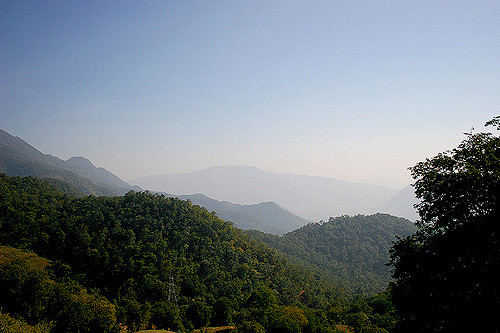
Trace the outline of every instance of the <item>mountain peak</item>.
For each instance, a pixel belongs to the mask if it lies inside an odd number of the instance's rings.
[[[68,159],[65,161],[72,164],[90,166],[94,166],[92,162],[86,158],[82,156],[76,156]]]
[[[224,166],[221,165],[217,166],[213,166],[200,171],[198,172],[211,171],[230,171],[228,170],[235,171],[258,171],[256,172],[263,171],[263,170],[253,166],[244,165]]]

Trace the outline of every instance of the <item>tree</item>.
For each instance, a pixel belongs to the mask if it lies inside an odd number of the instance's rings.
[[[221,297],[214,303],[213,307],[213,311],[211,321],[212,325],[217,326],[222,326],[230,324],[232,320],[233,305],[231,301],[226,297]]]
[[[276,306],[268,310],[266,324],[268,332],[277,333],[302,333],[305,326],[309,323],[302,309],[295,306]]]
[[[90,294],[84,289],[77,285],[72,286],[63,286],[59,288],[56,299],[60,304],[56,305],[63,310],[56,315],[56,323],[51,332],[77,332],[86,333],[94,332],[111,333],[117,331],[115,306],[103,297],[95,294]]]
[[[393,289],[393,299],[401,319],[397,328],[401,332],[437,332],[482,331],[492,332],[491,327],[498,327],[497,317],[490,314],[500,312],[499,268],[500,264],[500,138],[491,133],[468,133],[466,139],[456,148],[419,163],[410,169],[415,180],[415,194],[421,201],[417,206],[421,220],[417,223],[418,231],[413,235],[401,239],[391,248],[391,260],[395,282]],[[499,130],[500,118],[496,117],[486,125],[495,125]]]
[[[174,304],[164,301],[155,303],[152,307],[151,313],[151,323],[158,328],[169,329],[176,331],[182,330],[182,323],[180,313],[178,308]]]
[[[207,326],[209,324],[211,315],[211,310],[209,306],[205,302],[200,300],[196,300],[188,307],[186,313],[187,317],[195,328],[199,328]]]
[[[254,290],[253,290],[251,294],[246,303],[247,306],[251,308],[265,309],[277,303],[277,300],[273,290],[263,285],[261,285]]]

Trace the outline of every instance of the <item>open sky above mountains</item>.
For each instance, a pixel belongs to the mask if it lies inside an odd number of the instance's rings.
[[[288,2],[212,1],[87,2],[3,1],[0,5],[0,128],[33,143],[39,150],[64,158],[81,155],[127,179],[153,174],[190,172],[216,165],[250,165],[278,173],[288,172],[344,179],[387,178],[409,183],[408,166],[444,150],[455,147],[472,125],[478,130],[497,113],[500,102],[500,3],[496,1],[292,1]]]

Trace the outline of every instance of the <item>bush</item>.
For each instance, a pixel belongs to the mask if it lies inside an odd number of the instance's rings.
[[[169,302],[158,302],[152,305],[151,312],[151,318],[150,323],[154,325],[155,327],[165,329],[173,330],[175,331],[182,330],[182,323],[180,314],[179,310],[176,306]]]

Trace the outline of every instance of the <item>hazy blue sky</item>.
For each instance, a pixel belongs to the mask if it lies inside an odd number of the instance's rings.
[[[287,172],[326,176],[342,179],[378,177],[409,181],[408,166],[458,144],[471,125],[478,128],[495,115],[500,114],[500,1],[403,1],[121,1],[0,1],[0,128],[24,139],[42,151],[65,159],[81,154],[125,179],[152,174],[193,171],[215,165],[245,164],[280,173]]]

